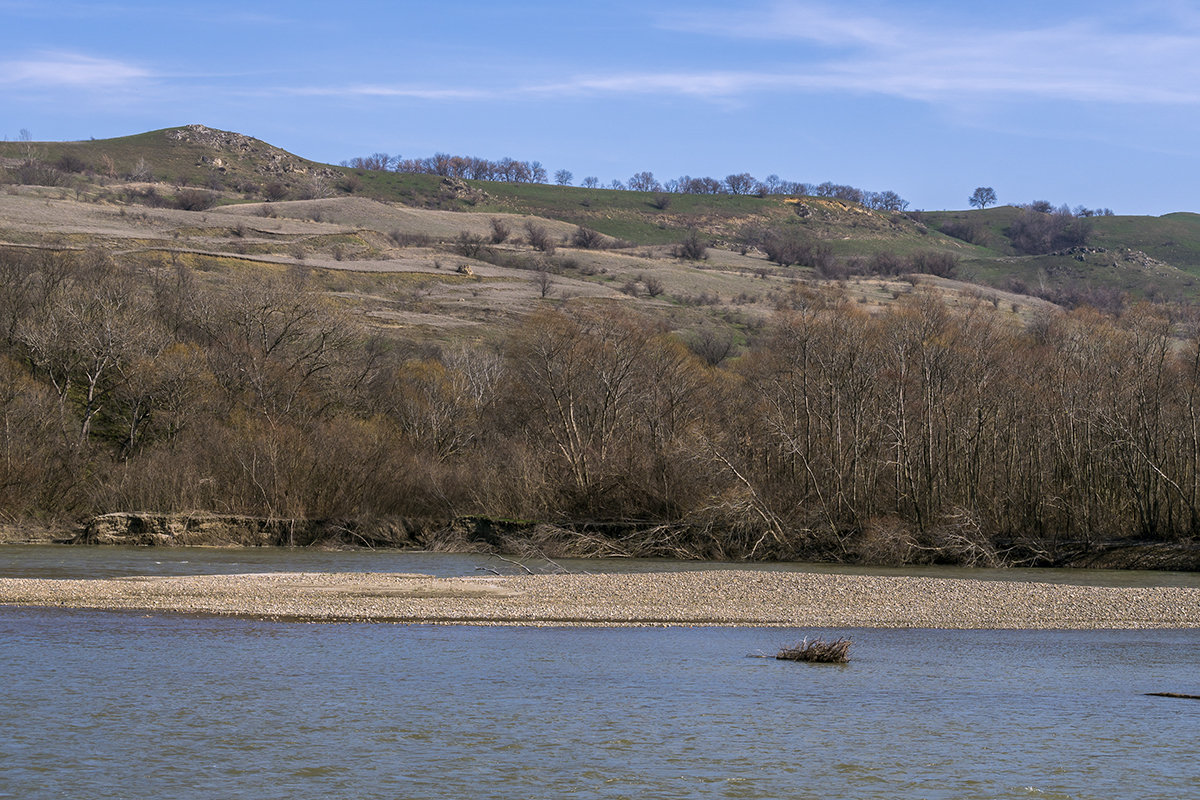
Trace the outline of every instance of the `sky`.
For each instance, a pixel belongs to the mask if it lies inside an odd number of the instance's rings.
[[[512,157],[608,182],[650,170],[659,179],[739,173],[896,191],[915,209],[964,209],[975,186],[993,186],[1002,205],[1043,200],[1137,215],[1200,210],[1200,4],[1192,0],[1007,0],[1003,3],[782,0],[731,2],[689,0],[361,2],[228,2],[0,0],[0,139],[71,140],[114,137],[194,123],[254,136],[309,159],[332,163],[380,151],[410,159],[442,152],[494,159]]]

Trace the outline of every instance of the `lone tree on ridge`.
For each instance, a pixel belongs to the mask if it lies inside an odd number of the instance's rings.
[[[969,199],[970,206],[985,209],[989,205],[995,204],[997,201],[996,193],[992,187],[977,187]]]

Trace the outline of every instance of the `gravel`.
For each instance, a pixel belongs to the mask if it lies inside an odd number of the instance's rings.
[[[358,621],[457,624],[638,626],[691,625],[993,629],[1200,627],[1200,588],[1126,588],[944,578],[863,576],[749,571],[697,571],[614,575],[556,575],[437,578],[421,575],[361,573],[280,573],[78,580],[0,579],[0,604],[235,616],[261,619],[324,622]]]

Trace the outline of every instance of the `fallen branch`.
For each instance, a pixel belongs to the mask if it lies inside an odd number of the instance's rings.
[[[1200,700],[1200,695],[1195,695],[1170,692],[1155,692],[1151,693],[1147,693],[1147,696],[1174,698]]]
[[[774,657],[779,660],[787,660],[817,663],[846,663],[848,659],[848,651],[852,641],[844,638],[839,638],[833,641],[826,641],[820,638],[810,641],[806,638],[794,647],[781,649]]]

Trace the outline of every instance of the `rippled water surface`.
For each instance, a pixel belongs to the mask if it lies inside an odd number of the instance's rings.
[[[423,573],[443,577],[479,574],[483,569],[515,574],[527,569],[550,573],[559,569],[584,572],[631,572],[704,569],[743,569],[805,571],[854,574],[921,575],[999,580],[1022,580],[1112,586],[1200,586],[1200,572],[1027,569],[975,569],[944,567],[867,568],[796,563],[701,562],[655,559],[526,560],[523,567],[498,557],[481,554],[456,554],[387,550],[328,551],[311,549],[253,548],[94,547],[54,545],[0,546],[0,577],[82,578],[139,575],[178,575],[294,571]]]
[[[322,625],[0,607],[0,798],[1179,798],[1200,796],[1200,701],[1145,696],[1160,691],[1200,694],[1200,631],[835,631],[853,637],[850,665],[821,667],[752,657],[821,631],[722,628],[542,629],[351,624]],[[136,574],[348,568],[469,575],[481,557],[394,557],[390,562],[331,554],[142,550],[134,560],[105,561],[113,551],[89,550],[105,559],[49,565],[45,554],[30,557],[51,573]]]

